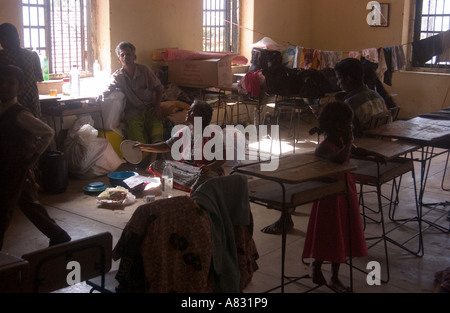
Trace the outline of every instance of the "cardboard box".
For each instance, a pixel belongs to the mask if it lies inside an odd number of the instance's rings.
[[[218,59],[190,60],[174,60],[168,62],[168,70],[169,82],[182,86],[191,87],[202,87],[200,88],[227,86],[233,84],[233,76],[231,62],[235,55],[228,55]]]

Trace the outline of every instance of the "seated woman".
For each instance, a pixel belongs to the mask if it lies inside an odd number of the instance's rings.
[[[190,151],[191,155],[186,155],[187,151],[180,151],[183,158],[180,162],[158,159],[149,166],[149,171],[160,177],[166,163],[169,162],[172,166],[174,174],[174,187],[181,190],[192,192],[205,181],[211,178],[225,175],[223,166],[226,161],[223,157],[219,159],[207,160],[203,152],[203,148],[207,142],[215,136],[196,138],[194,135],[194,123],[195,117],[201,117],[202,121],[202,135],[204,129],[210,124],[212,117],[213,110],[207,102],[200,100],[195,100],[187,113],[185,122],[186,126],[165,142],[150,144],[136,143],[135,147],[139,147],[141,151],[153,153],[164,153],[171,152],[173,145],[182,138],[185,133],[191,134],[190,143]],[[195,159],[196,145],[196,141],[202,139],[201,149],[202,147],[202,160]]]

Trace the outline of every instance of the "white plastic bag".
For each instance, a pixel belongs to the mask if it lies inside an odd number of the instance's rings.
[[[264,38],[257,42],[252,45],[252,48],[259,48],[269,50],[274,50],[282,52],[287,48],[279,44],[270,38],[268,37],[264,37]]]
[[[98,131],[92,126],[94,123],[91,115],[82,115],[77,119],[69,130],[67,137],[64,144],[64,152],[67,158],[68,170],[71,176],[82,179],[91,179],[114,171],[124,162],[116,153],[107,139],[102,138],[98,138]]]
[[[120,91],[117,90],[110,93],[104,100],[101,105],[102,111],[103,121],[105,130],[109,130],[113,131],[122,136],[123,136],[123,131],[121,125],[121,119],[123,112],[125,108],[125,95]],[[97,129],[101,129],[103,125],[99,114],[95,114],[94,119],[94,124]]]

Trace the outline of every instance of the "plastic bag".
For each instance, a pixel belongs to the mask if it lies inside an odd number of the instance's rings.
[[[125,107],[125,96],[123,92],[116,90],[111,93],[104,100],[101,104],[102,110],[103,121],[105,130],[109,130],[113,131],[122,136],[123,136],[123,132],[121,124],[121,120]],[[94,119],[94,126],[98,129],[102,129],[103,125],[102,124],[101,117],[97,114],[95,114]]]
[[[279,44],[270,38],[268,37],[264,37],[264,38],[257,42],[252,45],[252,48],[259,48],[269,50],[275,50],[281,52],[283,52],[286,48],[282,45]]]
[[[112,188],[108,188],[103,192],[97,196],[97,203],[104,206],[127,206],[132,204],[136,202],[136,197],[127,189],[119,186]]]
[[[64,143],[64,153],[67,159],[68,172],[72,177],[83,179],[91,179],[96,177],[105,175],[116,170],[125,161],[120,158],[114,150],[108,140],[103,138],[98,138],[98,131],[92,126],[94,123],[91,115],[82,115],[77,119],[69,130],[67,137]]]

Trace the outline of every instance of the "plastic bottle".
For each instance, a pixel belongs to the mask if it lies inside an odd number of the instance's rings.
[[[70,78],[63,78],[63,82],[62,89],[63,95],[70,96],[71,94],[71,87]]]
[[[45,56],[43,56],[41,57],[42,61],[42,69],[44,81],[49,81],[49,65],[48,58]]]
[[[259,123],[259,119],[258,112],[257,108],[254,108],[254,123],[255,127],[257,127],[258,129]]]
[[[74,97],[79,97],[80,95],[80,73],[76,65],[73,65],[73,66],[70,72],[70,78],[71,92],[71,96]]]
[[[162,175],[161,183],[162,193],[163,198],[171,198],[173,195],[173,173],[172,166],[168,163],[166,163]]]
[[[93,65],[93,74],[95,78],[98,78],[101,70],[100,64],[99,64],[98,60],[95,60],[94,64]]]

